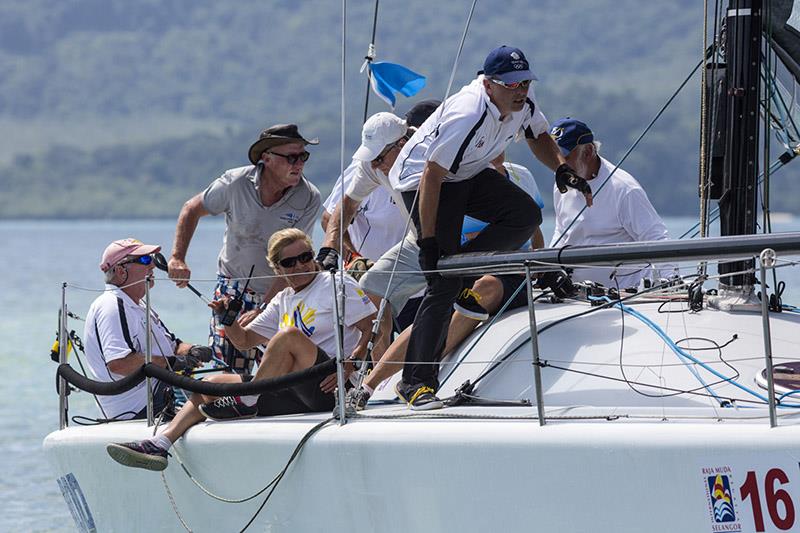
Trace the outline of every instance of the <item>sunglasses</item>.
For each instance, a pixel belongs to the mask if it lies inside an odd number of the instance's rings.
[[[373,161],[374,164],[378,165],[382,164],[383,160],[386,158],[393,148],[397,147],[399,141],[395,141],[397,142],[392,143],[385,148]]]
[[[144,265],[150,265],[153,261],[152,255],[144,255],[142,256],[138,256],[122,262],[119,264],[122,265],[134,263]]]
[[[310,153],[306,151],[301,152],[303,153],[295,154],[283,154],[272,152],[268,152],[269,154],[279,156],[286,159],[286,160],[290,165],[294,165],[299,161],[305,162],[310,158]]]
[[[312,251],[309,250],[300,254],[296,256],[283,258],[278,263],[281,267],[286,268],[291,268],[295,266],[298,261],[302,264],[306,264],[313,259],[314,255]]]
[[[507,89],[514,90],[519,88],[528,89],[530,85],[532,80],[525,80],[518,82],[508,83],[501,80],[496,79],[492,78],[489,78],[490,81]]]

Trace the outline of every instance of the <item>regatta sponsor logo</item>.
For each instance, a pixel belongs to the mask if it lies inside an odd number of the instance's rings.
[[[702,471],[710,516],[712,523],[710,532],[739,532],[743,530],[741,524],[737,519],[737,504],[731,488],[734,482],[730,466],[720,466],[716,467],[703,467]]]
[[[300,217],[296,214],[292,212],[288,212],[280,216],[280,219],[288,223],[293,226],[299,221]]]

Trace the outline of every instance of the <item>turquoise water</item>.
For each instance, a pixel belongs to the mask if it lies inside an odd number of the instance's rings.
[[[0,237],[7,260],[1,263],[0,270],[4,283],[3,308],[6,314],[0,322],[0,373],[4,376],[0,406],[0,448],[2,452],[3,474],[0,478],[0,488],[6,511],[0,514],[0,531],[75,531],[72,519],[56,484],[56,477],[41,450],[42,438],[58,427],[57,398],[54,385],[55,364],[49,360],[49,351],[55,335],[62,283],[68,281],[67,303],[72,312],[82,317],[103,284],[98,265],[101,252],[110,241],[131,236],[151,244],[161,244],[167,253],[171,247],[175,220],[147,221],[99,221],[0,222]],[[153,305],[170,329],[189,342],[206,342],[208,312],[204,304],[188,290],[179,290],[160,273],[152,295]],[[206,294],[210,294],[223,228],[221,219],[209,219],[200,223],[190,248],[188,259],[196,286]],[[800,269],[789,268],[781,270],[781,278],[787,280],[786,303],[800,305]],[[79,392],[70,397],[71,414],[98,415],[91,396]],[[691,219],[673,218],[666,221],[672,235],[679,236],[694,223]],[[773,225],[776,231],[800,230],[800,220]],[[83,324],[72,319],[69,326],[82,336]],[[552,222],[546,221],[543,229],[547,239],[552,232]],[[319,229],[314,237],[319,243]]]

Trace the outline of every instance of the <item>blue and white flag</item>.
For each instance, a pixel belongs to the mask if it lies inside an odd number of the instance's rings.
[[[387,62],[376,62],[369,63],[370,75],[370,80],[372,89],[377,95],[394,109],[396,101],[395,93],[400,93],[407,97],[413,96],[421,89],[425,86],[426,78],[401,65]]]

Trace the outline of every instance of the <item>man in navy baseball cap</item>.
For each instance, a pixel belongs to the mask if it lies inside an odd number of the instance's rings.
[[[593,133],[585,123],[568,117],[564,117],[556,121],[551,125],[550,134],[556,142],[563,156],[567,156],[577,145],[593,143],[594,139]]]
[[[529,63],[520,49],[504,45],[491,51],[484,61],[483,71],[478,72],[492,79],[500,81],[504,83],[511,84],[531,80],[538,80],[538,78],[530,69]]]

